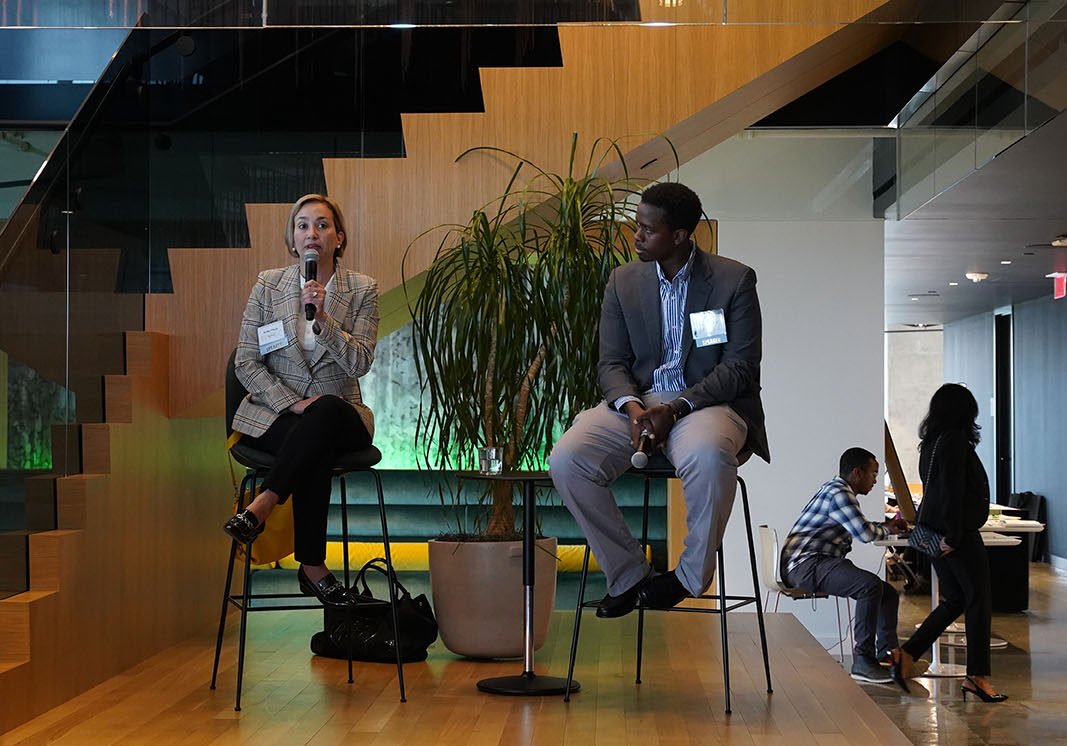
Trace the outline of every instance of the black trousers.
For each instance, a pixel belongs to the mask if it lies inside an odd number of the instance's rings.
[[[321,397],[307,407],[301,415],[284,412],[261,437],[247,439],[249,444],[275,456],[275,464],[263,482],[263,488],[277,492],[283,502],[292,494],[293,502],[295,559],[302,564],[319,565],[325,561],[327,521],[332,487],[332,469],[341,453],[367,448],[372,439],[356,410],[338,396],[328,395]]]
[[[942,601],[927,617],[917,631],[902,647],[915,658],[926,652],[948,626],[964,612],[966,625],[967,675],[972,676],[986,676],[990,674],[991,594],[988,556],[978,531],[964,536],[960,546],[947,555],[931,562],[939,580]]]
[[[850,597],[857,602],[854,623],[854,657],[881,657],[898,647],[897,627],[899,598],[896,589],[873,573],[857,567],[849,559],[818,556],[805,560],[788,572],[784,580],[790,586],[809,592],[819,592],[834,596]]]

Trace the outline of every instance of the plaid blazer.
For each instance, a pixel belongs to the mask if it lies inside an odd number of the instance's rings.
[[[235,374],[250,394],[239,405],[232,423],[233,430],[255,437],[265,433],[281,413],[300,400],[322,394],[332,394],[343,398],[356,409],[370,434],[374,432],[373,412],[362,402],[358,378],[367,373],[372,364],[379,318],[377,284],[374,279],[337,265],[334,274],[334,291],[327,293],[324,308],[326,316],[310,364],[305,359],[298,341],[298,319],[305,313],[300,298],[300,266],[298,262],[286,268],[261,271],[252,290],[243,316],[235,360]],[[260,355],[257,328],[281,319],[288,345],[264,356]]]

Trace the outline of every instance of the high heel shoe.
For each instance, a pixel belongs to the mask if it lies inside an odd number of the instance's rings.
[[[977,683],[970,677],[966,677],[963,683],[961,683],[961,691],[965,702],[968,694],[974,694],[982,701],[988,703],[995,703],[1002,702],[1008,699],[1008,695],[1000,693],[994,694],[990,694],[977,685]],[[968,682],[973,686],[967,687]]]

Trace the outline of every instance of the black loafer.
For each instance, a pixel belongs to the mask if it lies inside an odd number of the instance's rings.
[[[600,602],[596,610],[596,617],[601,618],[616,618],[628,614],[636,608],[641,589],[648,579],[647,577],[639,581],[634,586],[617,596],[606,594]]]
[[[223,531],[241,544],[250,544],[265,530],[265,521],[261,523],[250,510],[246,509],[230,518],[223,526]]]
[[[672,608],[684,599],[692,597],[690,593],[678,580],[673,570],[650,579],[641,588],[639,594],[642,605],[650,608],[662,610]]]
[[[304,595],[316,597],[323,605],[336,608],[341,608],[354,605],[356,602],[354,596],[329,572],[316,583],[312,583],[305,573],[302,564],[298,570],[297,576],[300,589]]]

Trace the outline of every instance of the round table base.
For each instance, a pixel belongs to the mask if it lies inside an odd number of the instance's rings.
[[[945,663],[933,663],[930,667],[921,677],[938,678],[962,678],[966,676],[966,666],[957,664]]]
[[[519,696],[536,695],[562,695],[567,692],[566,679],[561,677],[546,676],[525,673],[518,675],[506,676],[483,679],[477,683],[477,687],[480,691],[496,694]],[[576,681],[571,681],[570,692],[576,692],[580,690],[580,683]]]
[[[965,635],[960,633],[945,633],[939,640],[940,643],[947,646],[965,648],[967,643]],[[990,638],[989,649],[1004,649],[1008,647],[1007,641],[996,637]]]

